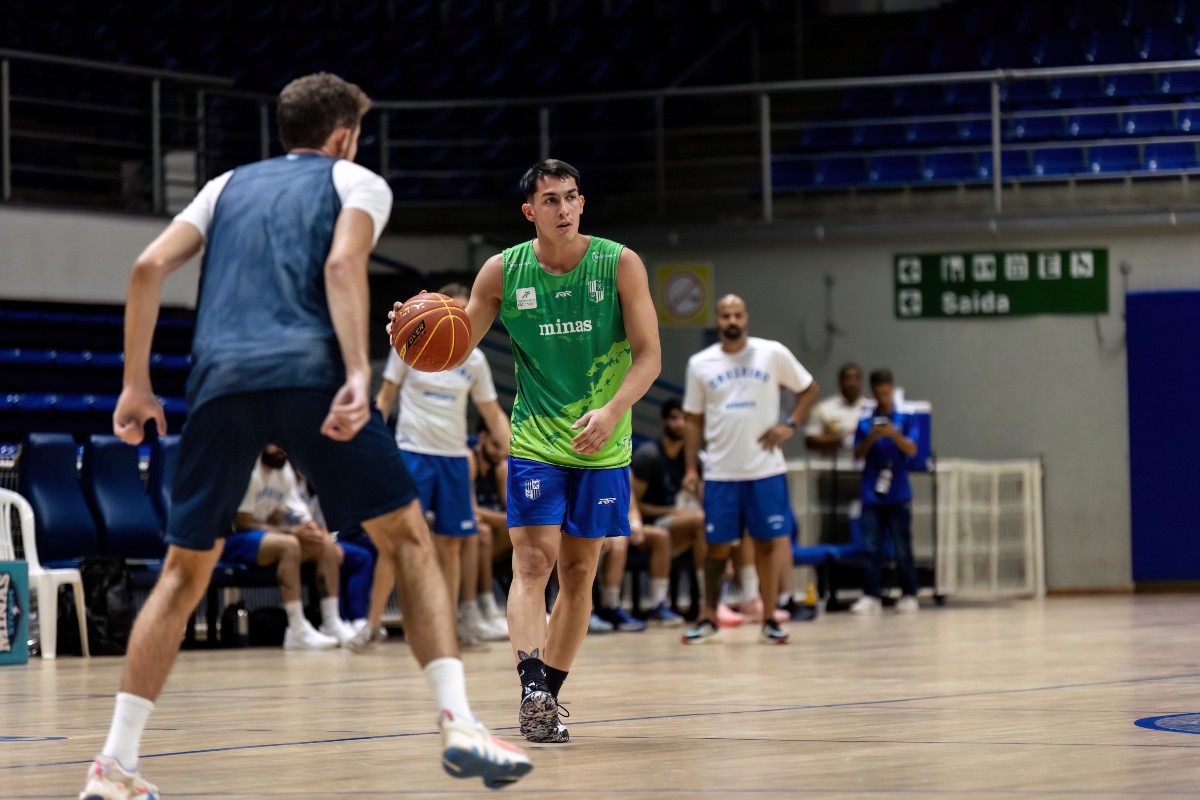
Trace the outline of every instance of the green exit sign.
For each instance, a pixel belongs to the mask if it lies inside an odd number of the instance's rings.
[[[990,318],[1042,314],[1102,314],[1108,311],[1108,253],[1106,249],[1073,248],[1061,250],[1041,250],[899,254],[894,257],[895,315],[901,319],[962,318]]]

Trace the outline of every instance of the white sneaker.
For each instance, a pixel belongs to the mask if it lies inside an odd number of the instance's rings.
[[[849,609],[851,613],[861,615],[873,615],[880,614],[882,609],[882,604],[879,598],[868,595],[864,595],[852,605]]]
[[[351,625],[340,619],[331,624],[327,622],[322,624],[319,630],[321,634],[331,637],[337,640],[338,645],[342,647],[348,647],[351,641],[355,639],[359,632]]]
[[[289,625],[285,634],[284,649],[291,650],[327,650],[337,648],[339,644],[338,638],[324,634],[314,628],[306,619],[300,627]]]
[[[459,630],[472,639],[484,642],[504,641],[508,638],[506,633],[502,633],[494,626],[490,625],[476,604],[460,605],[458,619]]]
[[[916,614],[919,610],[919,604],[915,596],[904,595],[896,602],[894,610],[898,614]]]
[[[509,632],[505,610],[499,606],[494,597],[490,592],[481,596],[479,602],[480,609],[485,620],[489,622],[496,629],[503,632],[505,638],[508,638]]]
[[[88,780],[84,790],[79,796],[79,800],[159,800],[160,796],[157,787],[145,780],[139,771],[128,772],[114,759],[103,756],[97,756],[88,771]]]
[[[517,781],[532,770],[533,765],[521,749],[494,737],[480,721],[469,722],[456,720],[444,710],[440,719],[443,747],[442,762],[444,770],[453,777],[461,778],[480,777],[486,787],[495,789],[502,788]]]

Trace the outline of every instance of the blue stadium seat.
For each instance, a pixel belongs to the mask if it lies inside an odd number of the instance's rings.
[[[939,108],[945,105],[945,87],[939,84],[925,84],[899,87],[894,91],[892,100],[895,107],[908,109]]]
[[[138,448],[110,435],[94,435],[85,443],[81,485],[99,523],[102,550],[107,554],[127,559],[159,559],[166,553],[162,537],[162,525],[149,498],[142,487],[138,462]]]
[[[839,126],[806,127],[801,134],[801,146],[806,149],[817,150],[828,150],[845,148],[848,142],[850,142],[853,134],[849,127]]]
[[[932,183],[968,181],[978,179],[978,174],[975,153],[933,153],[924,157],[922,169],[922,179],[926,182]]]
[[[1019,80],[1007,85],[1007,90],[1001,100],[1008,105],[1019,107],[1039,107],[1045,105],[1050,91],[1047,81],[1040,79]]]
[[[883,87],[865,87],[848,89],[843,92],[841,105],[843,109],[850,111],[858,111],[870,113],[890,108],[892,104],[892,91]]]
[[[1105,64],[1130,63],[1138,59],[1138,51],[1134,44],[1134,38],[1128,30],[1117,30],[1115,31],[1095,31],[1089,36],[1084,53],[1084,63]]]
[[[1097,138],[1117,135],[1122,131],[1118,114],[1114,113],[1098,113],[1094,114],[1078,114],[1067,118],[1067,135],[1072,138]]]
[[[928,122],[911,125],[908,132],[908,141],[916,145],[947,144],[953,143],[958,139],[959,131],[954,122]]]
[[[1166,73],[1158,76],[1158,91],[1162,94],[1177,96],[1184,96],[1200,93],[1200,71]]]
[[[44,567],[56,568],[77,566],[79,559],[100,554],[99,535],[81,489],[77,471],[78,446],[69,434],[49,433],[31,433],[23,441],[19,463],[19,492],[32,504],[37,522],[37,544],[39,557]]]
[[[1196,145],[1192,142],[1174,142],[1169,143],[1145,145],[1144,152],[1143,168],[1148,172],[1165,172],[1172,171],[1193,170],[1197,169]]]
[[[899,146],[907,142],[907,134],[904,126],[897,124],[882,124],[880,125],[865,125],[857,127],[853,132],[851,140],[854,146],[869,149],[881,149]]]
[[[1064,2],[1044,2],[1040,0],[1024,0],[1018,15],[1017,30],[1024,34],[1032,36],[1049,31],[1058,31],[1065,30],[1068,26],[1072,9],[1071,4]]]
[[[814,187],[845,187],[854,185],[863,181],[865,174],[863,159],[852,157],[837,157],[839,158],[822,159],[815,162],[814,167],[813,183]]]
[[[946,88],[946,104],[964,109],[990,108],[991,96],[990,83],[979,82],[948,84]]]
[[[812,185],[814,181],[814,169],[813,162],[809,159],[781,159],[777,157],[772,161],[772,186],[775,191],[794,191],[806,188]]]
[[[1079,36],[1073,33],[1044,33],[1038,40],[1032,52],[1032,61],[1034,66],[1043,67],[1050,67],[1083,64],[1085,60],[1085,50],[1084,45]]]
[[[1128,136],[1150,136],[1163,134],[1175,129],[1175,117],[1172,111],[1131,111],[1125,113],[1123,118],[1122,131]]]
[[[1139,42],[1137,50],[1137,56],[1139,60],[1148,61],[1164,61],[1181,60],[1194,57],[1195,53],[1185,30],[1181,27],[1165,27],[1147,29]]]
[[[1088,160],[1089,171],[1095,175],[1132,172],[1140,170],[1142,162],[1139,152],[1139,148],[1135,145],[1118,145],[1114,146],[1096,146],[1089,149]]]
[[[1067,148],[1048,148],[1033,150],[1031,154],[1031,175],[1035,177],[1063,177],[1077,175],[1085,171],[1083,149],[1074,147]]]
[[[1103,75],[1102,82],[1102,92],[1105,97],[1125,99],[1147,97],[1154,93],[1156,86],[1154,75],[1146,74]]]
[[[867,172],[867,182],[871,184],[888,185],[913,183],[922,179],[920,160],[918,156],[912,155],[891,155],[871,158]]]
[[[985,143],[991,141],[992,131],[992,121],[988,119],[961,120],[957,125],[957,140],[962,143],[967,144]]]
[[[1042,116],[1020,117],[1013,120],[1009,132],[1010,138],[1017,141],[1044,141],[1059,138],[1065,135],[1064,117],[1055,115],[1053,116]]]
[[[1103,96],[1103,88],[1099,78],[1095,76],[1077,76],[1057,79],[1051,82],[1049,96],[1055,100],[1064,101],[1083,100],[1097,98]]]
[[[1023,178],[1031,175],[1030,155],[1028,150],[1020,149],[1004,149],[1001,153],[1001,161],[1002,179],[1007,180]],[[992,176],[991,153],[980,153],[978,160],[977,173],[981,179],[989,180]]]

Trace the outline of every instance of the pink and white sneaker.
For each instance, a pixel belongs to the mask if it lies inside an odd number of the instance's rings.
[[[453,777],[460,778],[480,777],[486,787],[494,789],[503,788],[517,781],[532,770],[533,765],[521,749],[493,736],[482,722],[457,720],[448,712],[443,710],[439,721],[443,746],[442,763],[446,772]]]
[[[89,770],[87,783],[78,800],[159,800],[160,796],[157,787],[147,782],[137,770],[130,772],[124,769],[115,759],[101,755],[96,757]]]

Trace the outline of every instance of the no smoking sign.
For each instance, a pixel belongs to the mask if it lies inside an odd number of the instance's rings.
[[[661,324],[681,326],[708,326],[711,322],[713,301],[712,294],[712,282],[713,266],[708,263],[689,263],[685,264],[659,264],[656,276],[656,303]]]

